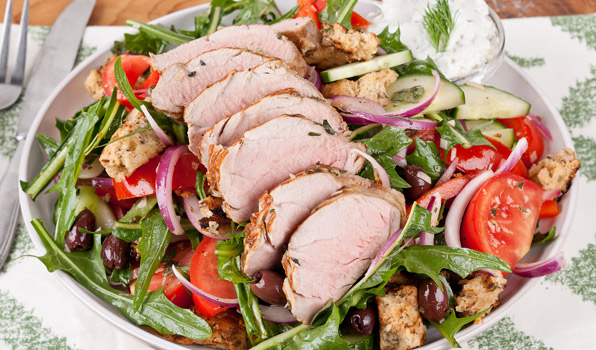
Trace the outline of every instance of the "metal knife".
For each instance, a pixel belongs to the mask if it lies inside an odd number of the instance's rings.
[[[17,148],[0,183],[0,245],[0,268],[4,263],[10,250],[15,232],[19,212],[18,197],[18,168],[25,138],[32,123],[40,108],[53,90],[64,77],[72,70],[83,35],[88,21],[95,4],[95,0],[74,0],[59,16],[52,27],[48,36],[36,58],[35,64],[26,88],[16,135],[17,143]]]

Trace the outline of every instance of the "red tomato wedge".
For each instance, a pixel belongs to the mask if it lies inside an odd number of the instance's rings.
[[[164,276],[164,264],[161,263],[154,274],[151,280],[148,288],[148,292],[157,290],[164,286],[163,294],[173,303],[182,308],[189,308],[193,302],[191,294],[181,283],[173,273],[169,272]],[[193,254],[192,244],[188,241],[182,241],[174,244],[170,245],[166,251],[167,255],[171,250],[176,249],[176,254],[171,260],[178,263],[177,269],[179,268],[190,265]],[[135,281],[131,282],[131,287],[134,288]],[[130,292],[134,294],[134,290]]]
[[[537,185],[526,179],[512,173],[502,173],[494,176],[480,187],[470,202],[465,214],[461,230],[462,246],[494,255],[504,260],[512,267],[529,251],[542,204],[543,190]]]
[[[112,179],[116,196],[120,200],[151,195],[155,195],[155,189],[156,169],[162,155],[150,159],[147,163],[140,167],[122,181],[118,182]],[[174,172],[172,185],[173,189],[180,189],[191,190],[195,188],[197,171],[200,167],[200,163],[197,157],[191,153],[185,153],[176,164]]]
[[[431,197],[436,194],[440,195],[443,201],[453,198],[458,195],[468,182],[476,176],[479,172],[475,172],[465,175],[456,177],[449,180],[435,187],[421,196],[416,201],[419,205],[425,208],[429,205]]]
[[[550,218],[558,216],[560,212],[557,202],[554,200],[546,200],[542,205],[540,211],[539,218]]]
[[[233,283],[219,278],[217,266],[217,257],[215,253],[217,246],[217,240],[205,236],[194,253],[190,266],[190,282],[205,292],[220,298],[233,299],[237,298]],[[207,317],[213,316],[227,309],[227,307],[223,307],[205,300],[197,295],[193,294],[194,303],[196,307],[201,314]]]
[[[353,12],[351,18],[351,23],[352,27],[363,30],[367,29],[370,24],[370,22],[356,12]]]
[[[318,13],[317,8],[314,0],[298,0],[297,2],[300,6],[297,13],[296,12],[295,18],[305,17],[309,17],[313,19],[319,29],[321,28],[318,17]],[[325,5],[326,7],[326,2]]]
[[[312,17],[310,14],[310,10],[305,10],[304,14],[308,14],[307,16],[303,15],[297,15],[301,13],[303,3],[309,4],[312,2],[316,11],[317,19],[313,18],[320,29],[320,24],[318,20],[318,12],[323,11],[327,6],[326,0],[322,0],[306,1],[298,0],[297,2],[300,6],[298,13],[295,17]],[[352,12],[351,20],[351,24],[353,28],[364,30],[370,25],[370,22],[356,12]]]
[[[529,168],[541,158],[544,152],[544,145],[541,133],[535,125],[527,116],[508,119],[499,119],[498,121],[508,128],[512,128],[514,130],[514,134],[517,140],[521,139],[524,136],[528,142],[528,150],[523,154],[521,159],[526,167]]]
[[[457,169],[462,172],[467,173],[479,170],[486,170],[490,169],[496,171],[505,160],[509,157],[511,150],[499,142],[490,138],[486,138],[495,148],[483,145],[475,146],[466,149],[459,145],[452,148],[448,153],[446,162],[450,165],[453,160],[453,152],[455,152],[455,156],[458,160]],[[523,177],[527,177],[527,169],[520,160],[510,172],[519,175]]]
[[[148,56],[138,55],[131,55],[126,54],[118,56],[121,58],[121,64],[124,71],[131,86],[134,90],[139,77],[151,66],[151,60]],[[107,96],[111,96],[113,90],[117,85],[114,69],[115,62],[118,57],[117,57],[104,68],[102,75],[102,83],[104,90],[104,94]],[[147,97],[149,84],[153,84],[153,87],[159,78],[159,72],[153,72],[147,80],[150,82],[145,85],[144,83],[140,89],[135,91],[135,96],[141,100]],[[132,107],[129,102],[118,88],[117,94],[117,98],[120,103],[128,107]]]

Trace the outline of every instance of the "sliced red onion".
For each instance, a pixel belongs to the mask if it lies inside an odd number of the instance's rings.
[[[79,174],[78,179],[89,179],[98,177],[105,170],[99,159],[99,157],[96,157],[94,161],[90,164],[85,164],[84,162],[82,169]]]
[[[431,225],[436,226],[438,222],[438,217],[440,209],[441,203],[441,196],[438,194],[432,196],[428,205],[427,208],[431,213]],[[434,245],[434,235],[424,231],[420,233],[420,238],[418,244],[421,245]]]
[[[565,267],[565,260],[564,256],[561,251],[560,253],[548,259],[542,261],[531,263],[521,263],[515,266],[512,270],[514,274],[519,276],[529,278],[546,276],[559,271]]]
[[[204,217],[201,213],[201,208],[200,203],[197,196],[193,193],[182,195],[184,206],[185,211],[191,223],[199,232],[205,236],[220,240],[230,239],[232,237],[226,236],[216,235],[201,227],[200,220]]]
[[[162,130],[151,115],[145,105],[141,105],[141,110],[147,119],[149,124],[155,133],[161,141],[166,147],[172,146],[174,143],[173,139]]]
[[[482,185],[495,174],[492,170],[487,170],[478,175],[469,182],[454,199],[452,203],[446,219],[444,232],[446,244],[450,247],[461,248],[460,229],[463,217],[468,204],[478,189]]]
[[[384,113],[388,115],[403,117],[405,118],[417,115],[421,113],[432,104],[438,93],[440,85],[441,80],[440,76],[438,72],[432,69],[432,73],[435,78],[435,84],[431,93],[428,98],[409,108],[399,111],[390,112]]]
[[[274,305],[267,306],[259,304],[259,307],[264,320],[271,322],[280,323],[290,323],[297,322],[296,318],[291,313],[288,309],[282,306]]]
[[[523,136],[517,143],[511,153],[507,159],[498,169],[495,174],[505,173],[510,171],[518,162],[521,158],[523,154],[528,148],[528,144],[527,139]]]
[[[202,290],[194,285],[189,281],[177,270],[176,266],[172,265],[172,270],[174,274],[183,285],[194,294],[206,300],[221,306],[228,307],[238,307],[239,303],[238,299],[226,299],[217,297],[210,294]]]
[[[437,124],[436,122],[427,120],[417,120],[404,118],[404,117],[373,114],[361,111],[354,109],[349,109],[348,111],[353,114],[362,119],[367,120],[374,123],[394,126],[396,127],[414,130],[430,130],[436,128]]]
[[[331,96],[332,104],[334,107],[339,109],[344,112],[348,112],[351,110],[355,110],[371,114],[382,115],[386,114],[385,110],[382,106],[375,102],[369,99],[358,97],[342,95]]]
[[[158,165],[156,172],[156,196],[159,208],[169,230],[173,233],[179,235],[185,233],[180,223],[180,217],[176,215],[174,208],[172,189],[172,182],[175,166],[179,158],[184,154],[189,152],[188,147],[183,145],[179,146],[173,146],[166,149]]]
[[[387,188],[391,188],[390,179],[385,169],[371,156],[366,153],[361,151],[357,149],[353,149],[350,151],[358,154],[366,159],[370,162],[372,166],[374,171],[378,177],[382,186]]]
[[[89,186],[94,187],[113,188],[113,181],[111,178],[107,177],[95,177],[97,178],[87,179],[77,179],[76,184],[76,186]]]
[[[371,263],[365,275],[364,279],[374,272],[379,261],[387,255],[387,253],[391,251],[400,237],[404,229],[401,228],[393,234],[387,241],[377,254]]]
[[[464,120],[458,119],[460,120],[457,120],[461,125],[464,131],[468,132],[468,129],[466,125]]]
[[[545,191],[543,194],[543,200],[551,200],[559,197],[562,195],[562,191],[560,190],[551,190],[549,191]]]
[[[378,124],[362,118],[356,116],[351,113],[343,112],[338,113],[342,116],[343,120],[347,123],[359,125],[365,125]]]
[[[322,90],[322,79],[315,67],[308,65],[307,71],[306,74],[305,79],[311,82],[318,90]]]
[[[406,157],[407,152],[407,148],[402,149],[404,150],[399,151],[396,155],[392,157],[392,159],[394,163],[402,168],[405,168],[407,165],[407,161],[405,157]]]
[[[458,161],[456,157],[439,178],[436,183],[435,186],[437,186],[449,180],[453,175],[457,167]]]
[[[379,46],[377,49],[376,55],[378,56],[382,56],[388,54],[386,53],[388,52]]]
[[[553,139],[552,135],[549,130],[542,122],[538,117],[531,113],[528,113],[527,117],[528,117],[545,137],[550,141],[554,140]]]

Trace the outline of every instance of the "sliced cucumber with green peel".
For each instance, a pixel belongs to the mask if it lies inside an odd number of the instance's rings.
[[[466,120],[465,124],[469,131],[474,128],[479,128],[483,135],[494,139],[511,149],[516,142],[516,140],[513,129],[507,128],[502,124],[495,120],[479,119],[477,120]]]
[[[411,108],[418,103],[429,97],[433,90],[435,83],[435,79],[433,75],[419,74],[402,75],[388,88],[387,93],[390,101],[386,109],[388,112],[403,110]],[[436,112],[454,108],[465,103],[464,92],[455,84],[445,79],[441,79],[437,95],[429,107],[422,112]]]
[[[455,119],[480,119],[513,118],[528,115],[531,105],[526,101],[518,97],[499,89],[493,87],[476,84],[466,84],[459,87],[464,91],[466,103],[457,107],[455,114]]]
[[[329,69],[321,72],[321,77],[324,83],[328,83],[339,80],[359,76],[367,73],[397,66],[409,62],[413,60],[412,53],[408,50],[399,52],[375,57],[368,61],[352,63]]]

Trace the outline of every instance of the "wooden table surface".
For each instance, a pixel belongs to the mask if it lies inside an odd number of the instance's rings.
[[[207,2],[209,0],[96,0],[96,5],[88,25],[123,25],[126,19],[133,19],[145,22],[182,9]],[[487,0],[488,4],[503,18],[563,15],[596,13],[596,0]],[[72,0],[30,0],[30,25],[51,25],[58,15]],[[19,21],[23,0],[14,0],[13,11],[13,23]],[[4,13],[4,9],[6,5],[6,0],[0,0],[0,13]]]

